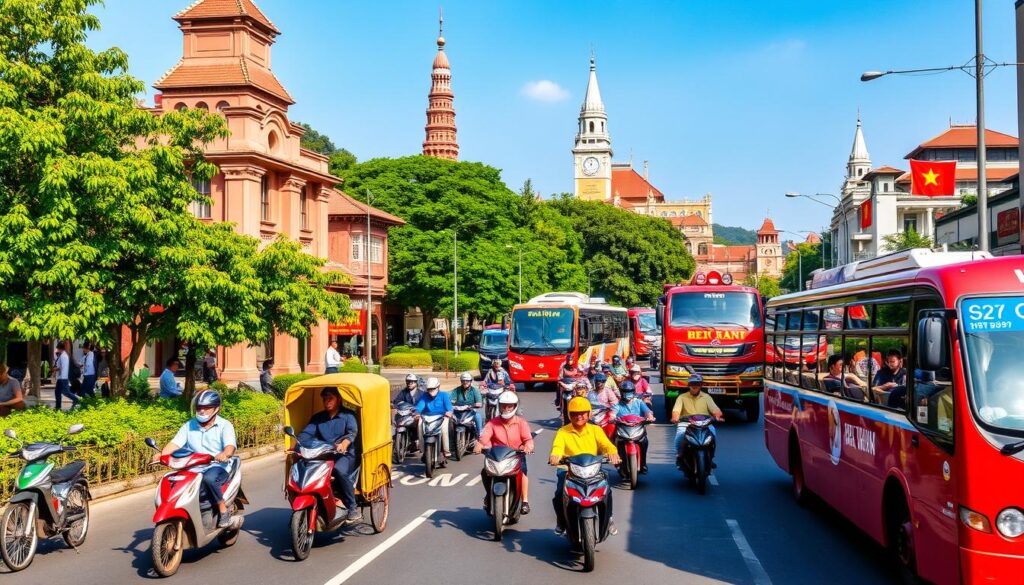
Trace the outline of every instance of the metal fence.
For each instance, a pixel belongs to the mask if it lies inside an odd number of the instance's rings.
[[[149,465],[154,453],[144,442],[145,437],[130,437],[120,445],[108,447],[79,446],[77,450],[52,456],[49,461],[58,467],[80,458],[86,462],[85,473],[91,486],[117,481],[127,481],[159,470]],[[268,445],[281,441],[281,414],[271,413],[259,419],[236,428],[237,443],[240,450]],[[23,458],[10,456],[0,459],[0,504],[5,503],[14,493],[16,476],[25,464]],[[173,432],[152,436],[160,446],[165,444],[174,436]]]

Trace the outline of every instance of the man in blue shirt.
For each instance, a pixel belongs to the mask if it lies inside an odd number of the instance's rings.
[[[298,437],[300,443],[306,443],[313,440],[323,441],[333,444],[338,454],[335,458],[333,473],[334,482],[340,493],[340,504],[348,510],[346,523],[360,522],[363,518],[361,510],[356,504],[354,488],[350,475],[356,464],[356,450],[353,445],[358,434],[358,423],[355,414],[352,410],[343,407],[340,394],[336,387],[324,387],[320,393],[324,410],[313,415],[309,423]]]
[[[172,398],[181,396],[182,392],[182,387],[175,381],[175,374],[178,367],[178,361],[176,357],[172,357],[167,360],[165,369],[160,377],[160,392],[159,394],[161,398]]]
[[[229,421],[218,416],[221,406],[221,397],[216,391],[207,390],[200,393],[195,399],[196,415],[182,426],[172,440],[165,446],[160,455],[170,455],[182,447],[196,453],[212,455],[215,461],[203,473],[202,483],[210,500],[216,504],[220,514],[217,526],[221,528],[229,527],[231,516],[227,511],[222,492],[223,487],[228,478],[228,462],[235,452],[237,445],[234,427]],[[160,460],[158,454],[153,461]]]
[[[615,407],[614,417],[618,418],[630,415],[640,416],[651,422],[655,420],[654,414],[644,401],[637,399],[635,386],[631,380],[625,380],[620,388],[621,394],[620,402]],[[648,440],[645,434],[639,442],[640,450],[640,473],[647,474],[646,456],[648,448]],[[625,447],[623,442],[617,441],[620,457],[625,458]]]
[[[415,406],[415,410],[418,415],[434,416],[441,415],[445,417],[443,421],[441,430],[442,448],[445,457],[450,457],[449,442],[449,422],[453,414],[453,406],[448,394],[440,392],[440,381],[435,377],[429,377],[426,382],[426,392],[420,395]],[[423,440],[423,427],[422,422],[419,426],[420,442],[424,449],[426,444]]]
[[[454,406],[467,406],[472,407],[475,419],[477,439],[482,432],[484,423],[482,415],[480,410],[482,406],[482,397],[479,390],[473,384],[473,376],[468,372],[464,372],[460,377],[460,385],[449,392],[449,396]]]

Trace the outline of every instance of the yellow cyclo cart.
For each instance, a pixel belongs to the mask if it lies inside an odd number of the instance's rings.
[[[285,490],[293,509],[292,530],[296,556],[301,560],[307,556],[312,545],[312,535],[317,530],[332,530],[344,524],[343,517],[338,517],[331,494],[329,469],[333,468],[332,447],[326,444],[297,452],[297,442],[294,437],[301,433],[314,414],[323,410],[321,391],[326,387],[336,388],[340,394],[343,406],[357,413],[359,432],[354,446],[359,463],[352,473],[358,507],[370,509],[370,522],[375,532],[379,533],[385,529],[389,512],[391,481],[392,444],[390,414],[390,383],[384,378],[375,374],[337,373],[304,380],[289,387],[284,398],[285,424],[294,430],[293,436],[285,436],[286,451]],[[299,467],[293,475],[293,466]]]

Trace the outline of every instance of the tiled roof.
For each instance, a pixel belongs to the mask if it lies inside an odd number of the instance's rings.
[[[755,255],[755,246],[749,245],[713,245],[708,256],[708,262],[741,262],[753,260]]]
[[[704,227],[708,225],[706,221],[701,217],[694,214],[668,218],[673,225],[677,227]]]
[[[922,143],[904,158],[908,159],[916,157],[920,150],[931,148],[968,148],[977,146],[977,125],[957,125],[951,127],[942,133]],[[988,129],[985,129],[985,136],[986,147],[1017,147],[1019,142],[1017,137]]]
[[[761,227],[757,232],[760,236],[760,234],[777,234],[778,232],[774,225],[773,221],[769,218],[765,218],[765,219]]]
[[[330,197],[328,205],[328,215],[339,215],[352,216],[354,215],[365,216],[367,212],[367,205],[354,199],[350,196],[343,192],[335,190]],[[371,206],[370,211],[371,216],[388,223],[396,225],[403,225],[407,222],[400,218],[378,209]]]
[[[281,33],[252,0],[198,0],[191,5],[175,15],[174,19],[179,21],[186,20],[214,19],[223,18],[248,17],[276,34]]]
[[[1018,174],[1019,170],[1018,167],[987,167],[986,181],[1004,181]],[[976,168],[957,168],[955,175],[956,181],[978,181],[978,173]],[[896,179],[896,182],[900,184],[911,184],[911,175],[908,171]]]
[[[286,101],[291,105],[294,101],[272,72],[247,60],[243,57],[228,63],[208,64],[187,63],[182,60],[154,84],[154,88],[162,90],[166,89],[235,86],[251,86],[261,89]]]
[[[664,201],[664,195],[631,167],[612,167],[612,183],[611,188],[613,197],[617,196],[623,199],[641,200],[646,202],[649,192],[659,201]]]

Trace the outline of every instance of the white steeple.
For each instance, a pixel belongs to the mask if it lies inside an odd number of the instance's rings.
[[[863,135],[861,119],[858,111],[855,135],[853,144],[848,161],[847,170],[847,179],[859,179],[870,170],[871,163],[870,158]]]
[[[578,199],[611,201],[612,151],[610,136],[607,127],[607,116],[601,96],[597,79],[595,58],[592,51],[590,62],[590,70],[587,88],[578,119],[578,128],[573,149],[576,185],[575,192]]]
[[[581,114],[588,112],[604,112],[604,106],[601,97],[596,72],[595,56],[592,53],[590,61],[590,74],[586,94],[581,109]]]

